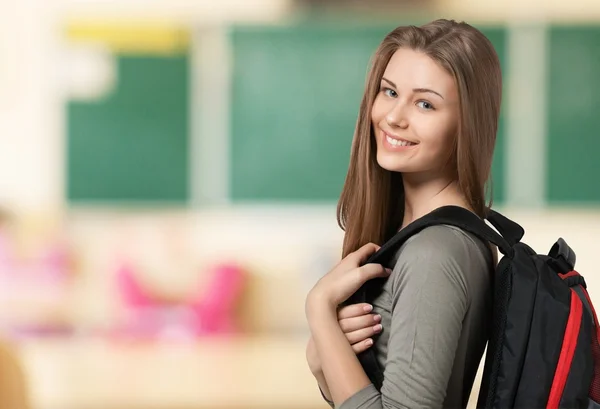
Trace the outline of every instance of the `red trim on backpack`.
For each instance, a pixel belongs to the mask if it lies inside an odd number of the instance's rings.
[[[560,273],[558,274],[560,278],[565,279],[574,276],[578,276],[580,275],[577,271],[573,270],[565,274]]]
[[[583,311],[583,303],[575,291],[571,288],[571,307],[559,359],[553,381],[546,409],[558,409],[568,377],[576,347],[582,319]]]

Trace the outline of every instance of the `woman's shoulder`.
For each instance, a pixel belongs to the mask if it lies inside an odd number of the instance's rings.
[[[436,225],[425,228],[408,239],[398,251],[395,258],[394,279],[400,281],[413,278],[420,281],[452,280],[460,282],[465,291],[469,288],[483,284],[490,279],[490,272],[493,267],[493,259],[491,250],[488,244],[472,234],[458,227],[447,225]]]
[[[487,257],[492,255],[487,243],[483,241],[473,234],[455,226],[442,224],[427,227],[410,237],[400,249],[397,254],[398,259],[404,259],[412,257],[439,257],[455,259],[458,258],[471,258],[479,253]]]

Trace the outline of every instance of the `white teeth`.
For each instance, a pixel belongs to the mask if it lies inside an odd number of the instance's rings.
[[[394,146],[411,146],[415,144],[410,142],[404,141],[400,141],[396,139],[394,139],[386,135],[387,142]]]

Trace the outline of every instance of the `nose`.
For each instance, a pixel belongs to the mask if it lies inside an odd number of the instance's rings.
[[[398,127],[404,129],[408,127],[408,123],[402,103],[398,102],[398,103],[394,104],[388,112],[385,118],[388,125],[393,128]]]

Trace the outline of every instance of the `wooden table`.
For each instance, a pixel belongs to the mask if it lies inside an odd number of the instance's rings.
[[[174,342],[159,344],[137,343],[116,343],[100,339],[26,341],[20,347],[20,352],[28,377],[34,409],[264,409],[320,409],[329,408],[321,399],[317,386],[305,363],[305,338],[250,337],[246,338],[214,338],[192,343]]]

